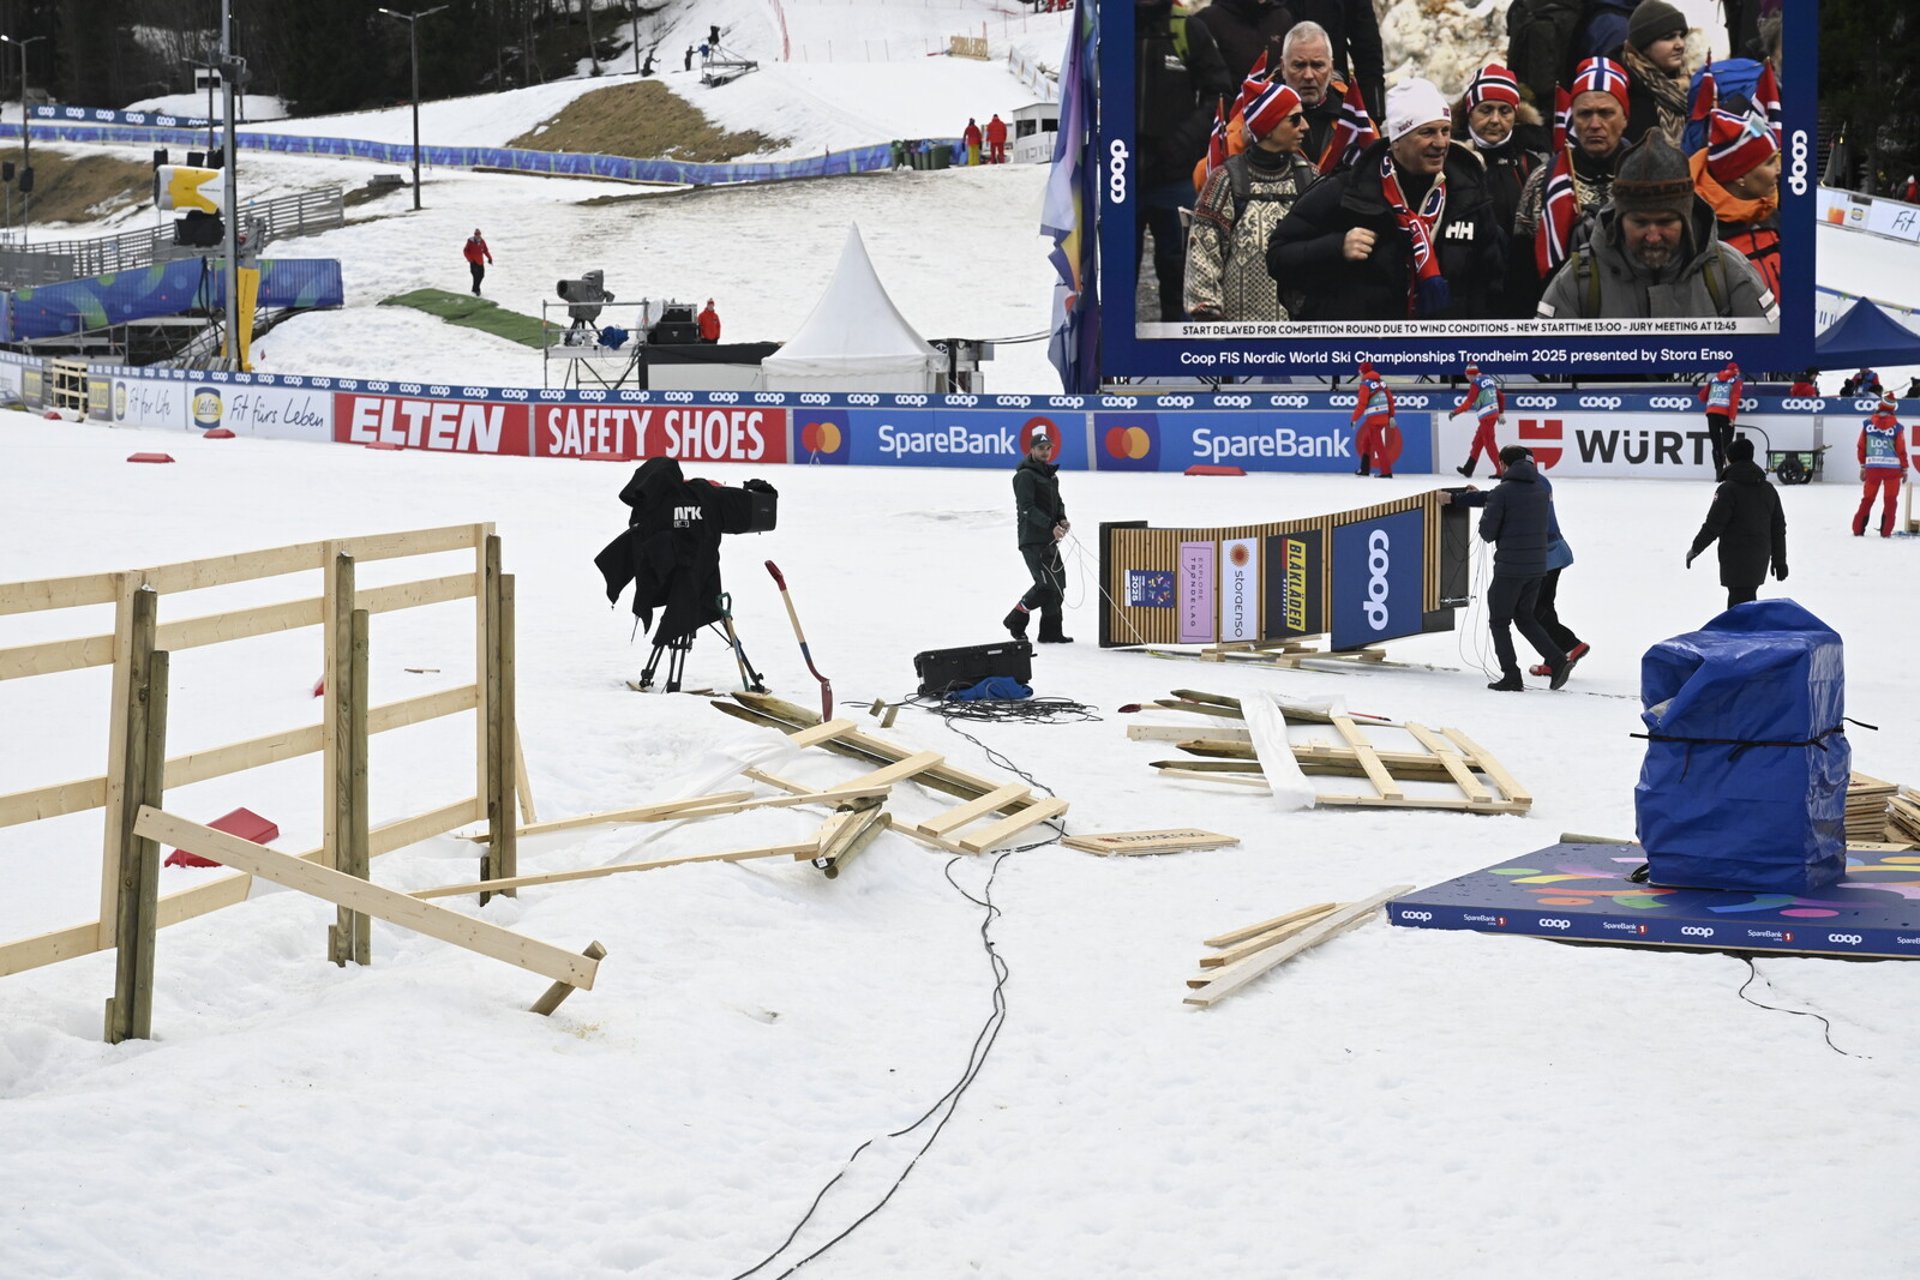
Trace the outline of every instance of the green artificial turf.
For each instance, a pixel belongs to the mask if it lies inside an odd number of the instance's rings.
[[[432,288],[425,288],[386,298],[379,305],[410,307],[438,317],[450,323],[481,330],[534,349],[543,348],[542,322],[536,317],[504,309],[487,299],[468,294]]]

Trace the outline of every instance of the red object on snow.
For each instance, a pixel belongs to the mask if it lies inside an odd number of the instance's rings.
[[[1203,464],[1196,464],[1186,469],[1185,474],[1192,476],[1246,476],[1246,471],[1241,467],[1229,465]]]
[[[324,675],[321,678],[317,679],[313,687],[312,696],[319,697],[323,696],[325,692],[325,686]]]
[[[176,460],[170,455],[163,453],[139,452],[128,456],[127,461],[133,463],[172,463]]]
[[[238,808],[207,824],[210,828],[262,845],[278,838],[280,834],[277,824],[243,807]],[[216,861],[190,852],[184,849],[176,849],[164,861],[167,866],[205,867],[223,865]]]
[[[367,444],[363,447],[376,450],[401,451],[407,448],[404,444],[380,441],[375,441]]]
[[[203,432],[203,438],[210,439],[230,439],[235,438],[235,433],[229,429],[220,427]]]
[[[49,420],[65,420],[63,414],[59,411],[55,409],[47,409],[43,416]]]
[[[579,454],[579,460],[625,462],[633,460],[633,455],[625,452],[617,451],[598,451]]]

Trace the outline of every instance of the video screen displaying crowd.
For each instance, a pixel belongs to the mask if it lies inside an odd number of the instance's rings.
[[[1141,158],[1135,263],[1151,231],[1160,312],[1139,321],[1338,321],[1733,318],[1778,320],[1781,40],[1778,12],[1760,21],[1752,56],[1701,65],[1683,13],[1665,0],[1591,3],[1568,33],[1516,33],[1505,63],[1490,60],[1463,85],[1443,86],[1415,75],[1386,88],[1371,0],[1218,0],[1190,12],[1165,0],[1135,0],[1136,154]]]

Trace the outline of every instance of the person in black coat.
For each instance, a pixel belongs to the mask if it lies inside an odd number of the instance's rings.
[[[1531,452],[1519,445],[1509,445],[1500,452],[1501,483],[1489,493],[1472,490],[1451,493],[1452,503],[1483,507],[1479,528],[1481,539],[1494,545],[1494,574],[1487,596],[1488,621],[1502,675],[1487,686],[1495,691],[1519,691],[1525,688],[1509,628],[1516,626],[1548,667],[1551,688],[1558,689],[1564,685],[1572,668],[1566,655],[1537,618],[1538,597],[1547,568],[1549,536],[1554,524],[1551,492],[1538,473]]]
[[[1214,0],[1211,4],[1190,16],[1188,22],[1205,26],[1214,39],[1233,83],[1244,81],[1262,54],[1268,54],[1267,68],[1270,73],[1279,67],[1279,43],[1296,19],[1288,0]]]
[[[1689,569],[1695,558],[1717,539],[1721,584],[1728,589],[1727,608],[1755,600],[1770,566],[1777,581],[1785,581],[1788,576],[1784,515],[1779,496],[1756,461],[1753,440],[1741,435],[1728,445],[1725,478],[1717,488],[1710,510],[1685,559]]]
[[[1158,289],[1160,322],[1182,320],[1187,233],[1180,216],[1181,207],[1191,207],[1194,198],[1193,169],[1206,153],[1215,112],[1223,99],[1230,104],[1239,85],[1230,80],[1215,41],[1203,23],[1183,19],[1177,31],[1172,22],[1171,0],[1135,0],[1136,135],[1139,183],[1134,229],[1136,271],[1144,251],[1146,232],[1152,231],[1154,268]]]
[[[1002,622],[1017,641],[1026,638],[1031,609],[1040,611],[1040,626],[1037,638],[1040,643],[1071,643],[1073,638],[1063,635],[1061,613],[1065,575],[1058,544],[1071,531],[1057,477],[1058,467],[1051,461],[1055,450],[1054,441],[1042,431],[1036,431],[1030,442],[1029,451],[1016,470],[1012,483],[1015,497],[1018,545],[1033,583]]]
[[[1287,0],[1295,20],[1316,22],[1328,33],[1336,73],[1343,81],[1350,73],[1358,82],[1372,119],[1380,120],[1386,109],[1383,47],[1373,0]]]

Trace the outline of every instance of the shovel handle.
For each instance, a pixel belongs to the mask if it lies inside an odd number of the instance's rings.
[[[780,591],[786,592],[787,586],[783,575],[773,560],[767,560],[764,565],[775,581]]]

